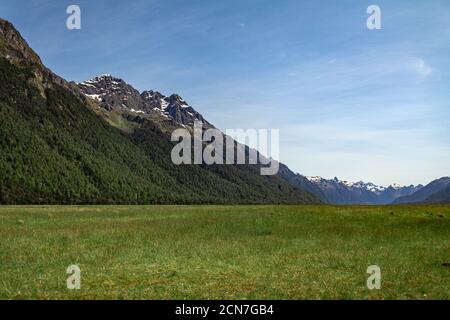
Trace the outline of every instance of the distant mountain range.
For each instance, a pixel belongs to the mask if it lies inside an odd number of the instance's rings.
[[[319,177],[308,177],[308,180],[318,187],[322,191],[328,203],[341,204],[389,204],[399,197],[410,195],[422,188],[422,185],[414,186],[402,186],[395,184],[386,187],[378,186],[372,183],[359,182],[353,183],[355,182],[342,181],[336,178],[332,179],[326,179]]]
[[[177,128],[192,128],[194,121],[201,121],[205,129],[215,127],[178,94],[167,95],[151,90],[140,92],[122,79],[106,74],[78,83],[66,81],[44,66],[40,58],[27,44],[10,22],[0,19],[0,135],[5,138],[0,141],[0,204],[40,203],[292,203],[377,204],[448,201],[448,189],[445,180],[425,186],[394,186],[382,187],[362,182],[352,183],[335,179],[328,180],[320,177],[306,177],[293,171],[281,162],[278,176],[262,176],[258,173],[261,165],[176,166],[170,162],[170,151],[174,144],[170,140],[170,133]],[[249,148],[234,141],[236,147]]]
[[[434,203],[450,203],[450,177],[444,177],[433,181],[426,186],[420,185],[401,186],[396,183],[386,187],[376,185],[372,183],[342,181],[337,178],[331,179],[325,179],[321,177],[308,177],[306,178],[322,192],[320,193],[314,190],[309,190],[326,202],[334,204],[389,204]]]
[[[424,202],[429,203],[450,203],[449,193],[450,181],[450,177],[444,177],[433,181],[424,187],[420,189],[414,193],[410,195],[404,196],[399,198],[394,201],[395,204],[416,203],[420,203]]]
[[[422,202],[426,203],[436,203],[434,204],[441,203],[445,203],[450,204],[450,186],[448,186],[443,189],[439,191],[434,193],[428,197],[427,198],[425,201]]]

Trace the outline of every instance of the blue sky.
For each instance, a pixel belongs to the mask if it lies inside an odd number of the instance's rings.
[[[328,178],[371,181],[380,184],[400,183],[405,184],[426,183],[436,178],[450,174],[450,0],[398,0],[394,1],[364,0],[279,1],[271,0],[213,0],[107,1],[18,0],[0,3],[0,16],[12,21],[48,67],[68,80],[81,81],[106,72],[122,78],[140,90],[151,89],[167,94],[177,92],[218,128],[280,128],[280,159],[294,170],[306,175],[318,175]],[[72,31],[66,29],[66,7],[71,4],[80,5],[82,13],[82,30]],[[382,15],[382,31],[366,29],[367,7],[372,4],[380,5]]]

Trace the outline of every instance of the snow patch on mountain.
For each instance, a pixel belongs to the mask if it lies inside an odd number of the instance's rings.
[[[327,179],[317,176],[306,177],[309,181],[319,188],[324,194],[328,202],[340,204],[387,204],[392,202],[399,197],[411,194],[424,186],[419,185],[417,186],[412,185],[408,186],[401,186],[398,184],[392,184],[386,187],[377,185],[373,183],[360,181],[356,182],[346,181],[342,181],[337,178],[331,179]]]
[[[355,182],[343,180],[339,180],[338,178],[330,179],[326,179],[319,176],[308,176],[306,177],[310,182],[317,183],[336,183],[345,186],[349,188],[361,189],[373,192],[382,192],[389,188],[397,190],[404,188],[409,186],[402,186],[396,183],[390,185],[386,187],[374,184],[375,183],[361,181]]]
[[[166,96],[157,91],[148,90],[141,93],[121,79],[114,77],[109,74],[104,74],[77,84],[82,93],[86,96],[101,103],[99,105],[108,111],[116,110],[122,112],[137,113],[146,116],[151,116],[153,120],[156,115],[161,116],[161,119],[167,119],[179,125],[185,125],[192,126],[195,120],[202,121],[204,125],[211,126],[203,117],[203,116],[187,103],[183,98],[176,94]]]

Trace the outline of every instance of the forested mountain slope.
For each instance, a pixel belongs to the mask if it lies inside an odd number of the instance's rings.
[[[107,203],[180,203],[307,203],[318,202],[317,198],[300,188],[296,188],[277,176],[259,176],[259,167],[247,165],[240,166],[228,165],[210,167],[189,165],[177,166],[171,163],[170,152],[173,146],[168,135],[152,122],[146,119],[132,132],[125,132],[114,127],[93,111],[88,100],[73,85],[58,77],[43,66],[37,57],[8,22],[0,20],[0,204]]]

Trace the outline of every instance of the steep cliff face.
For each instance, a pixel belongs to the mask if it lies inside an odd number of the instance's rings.
[[[19,33],[10,22],[7,21],[0,18],[0,56],[1,56],[11,61],[21,64],[35,64],[42,67],[42,62],[38,55],[30,48],[26,42]]]
[[[27,43],[20,34],[10,22],[0,18],[0,57],[1,57],[18,66],[24,67],[28,67],[35,77],[29,81],[39,89],[43,96],[45,89],[57,85],[61,86],[72,92],[79,100],[85,103],[89,103],[85,97],[78,89],[75,83],[70,83],[54,73],[43,64],[39,56],[35,52]]]

